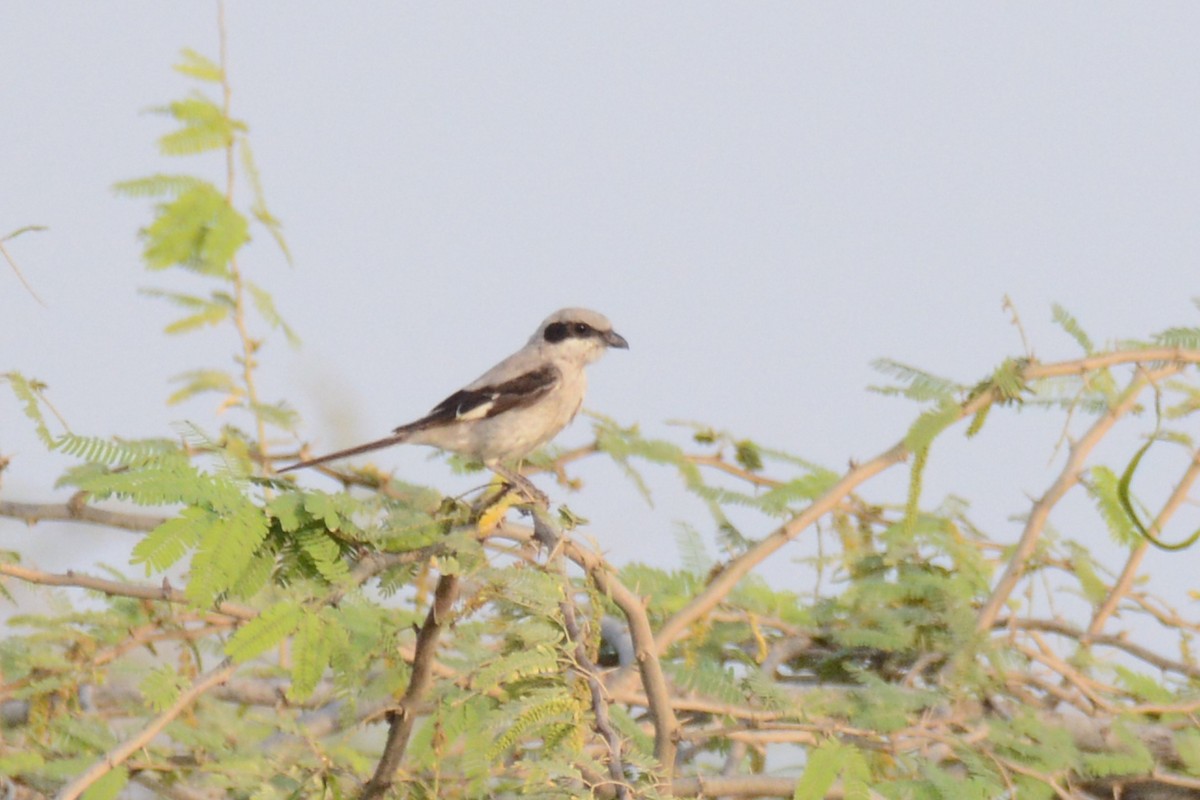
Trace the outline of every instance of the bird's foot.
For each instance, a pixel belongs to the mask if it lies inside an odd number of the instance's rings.
[[[507,483],[509,487],[523,494],[531,502],[549,510],[550,504],[550,498],[538,489],[528,478],[518,472],[511,471],[502,467],[496,466],[491,468]]]

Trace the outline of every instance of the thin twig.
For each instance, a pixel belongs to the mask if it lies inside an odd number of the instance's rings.
[[[0,253],[8,263],[26,290],[41,306],[46,307],[46,304],[29,283],[19,268],[16,262],[5,247],[4,242],[26,232],[33,231],[43,231],[47,229],[43,226],[31,225],[22,228],[0,238]]]

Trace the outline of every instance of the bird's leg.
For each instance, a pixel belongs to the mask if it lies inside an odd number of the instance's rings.
[[[490,469],[506,481],[513,487],[524,493],[531,501],[549,509],[550,503],[548,496],[542,492],[527,478],[518,472],[510,470],[500,464],[488,465]]]

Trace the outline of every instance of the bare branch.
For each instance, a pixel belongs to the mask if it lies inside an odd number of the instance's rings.
[[[101,592],[111,596],[118,596],[185,604],[191,603],[183,591],[172,588],[164,582],[161,586],[128,583],[99,578],[70,571],[61,574],[44,572],[12,564],[0,564],[0,574],[36,584],[82,588]],[[253,608],[220,601],[213,610],[223,615],[245,621],[256,617],[259,612]]]
[[[432,681],[434,656],[440,634],[448,622],[451,609],[458,593],[459,582],[456,575],[442,575],[438,581],[433,602],[417,637],[416,647],[409,684],[397,707],[388,712],[389,730],[383,754],[372,777],[365,786],[361,795],[362,800],[373,800],[384,796],[393,784],[393,778],[403,757],[416,717],[416,706]]]
[[[22,520],[31,525],[45,521],[69,521],[82,522],[138,532],[150,532],[167,520],[163,517],[105,510],[74,501],[63,504],[37,504],[8,501],[0,501],[0,517],[8,517]]]

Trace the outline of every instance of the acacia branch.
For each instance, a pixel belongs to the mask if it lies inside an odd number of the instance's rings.
[[[165,582],[160,586],[128,583],[81,574],[71,570],[65,573],[51,573],[11,564],[0,564],[0,575],[5,575],[35,584],[81,588],[101,592],[107,595],[159,601],[180,604],[188,604],[192,602],[183,591],[172,588]],[[219,602],[213,608],[216,612],[243,621],[255,618],[259,612],[253,608],[226,602]]]
[[[82,522],[139,532],[150,532],[165,522],[166,518],[147,515],[113,511],[98,508],[74,500],[64,504],[36,504],[0,500],[0,517],[8,517],[22,520],[31,525],[45,521],[69,521]]]
[[[233,675],[237,668],[230,660],[226,659],[213,670],[202,676],[169,707],[136,735],[112,750],[86,771],[68,784],[56,795],[56,800],[75,800],[89,787],[109,772],[121,765],[135,753],[150,743],[163,729],[206,691],[224,682]]]
[[[383,754],[372,777],[365,785],[361,796],[362,800],[374,800],[384,796],[393,784],[393,778],[403,757],[416,717],[416,706],[432,682],[434,655],[440,634],[448,622],[450,612],[458,592],[459,581],[456,575],[441,575],[438,580],[433,600],[425,621],[418,633],[415,652],[409,684],[397,707],[387,713],[389,729]]]
[[[1116,404],[1096,420],[1082,438],[1071,444],[1067,460],[1055,481],[1034,504],[1026,522],[1025,528],[996,585],[977,616],[976,631],[983,632],[989,630],[1023,574],[1027,564],[1036,547],[1052,509],[1079,481],[1086,461],[1093,450],[1110,431],[1117,421],[1134,407],[1140,393],[1149,383],[1178,371],[1181,367],[1173,365],[1148,374],[1139,369]]]
[[[663,673],[644,602],[630,590],[612,573],[611,568],[599,555],[584,548],[569,539],[564,539],[565,554],[584,569],[600,591],[615,603],[627,619],[641,678],[648,702],[647,707],[655,729],[655,755],[668,782],[673,774],[677,746],[680,736],[680,726],[672,708],[671,695]]]

